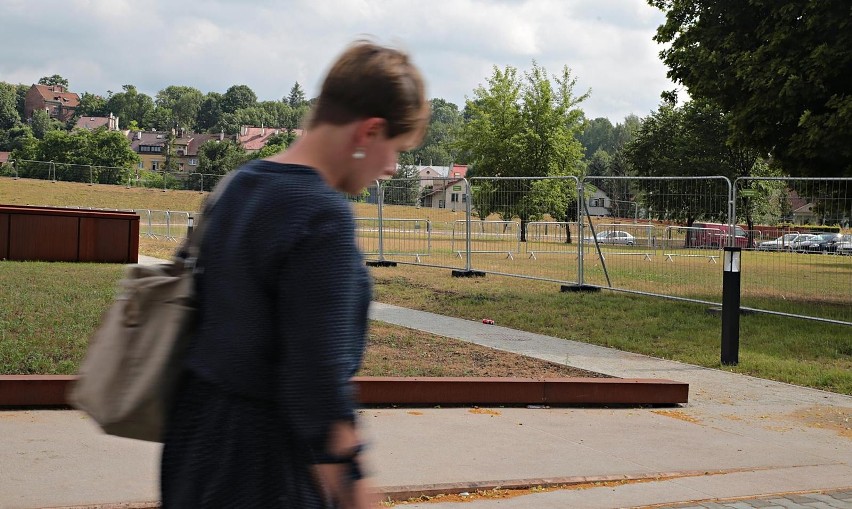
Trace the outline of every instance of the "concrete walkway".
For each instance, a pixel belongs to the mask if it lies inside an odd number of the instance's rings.
[[[367,453],[375,484],[397,492],[440,485],[454,487],[501,486],[530,479],[541,482],[622,481],[613,485],[541,492],[508,499],[438,504],[417,504],[406,507],[483,509],[492,507],[573,508],[666,507],[852,507],[852,398],[716,370],[702,368],[500,327],[375,303],[370,310],[374,319],[621,377],[666,378],[690,383],[690,404],[680,408],[443,408],[365,409],[360,414],[372,445]],[[105,436],[82,414],[72,411],[0,411],[0,509],[150,502],[157,500],[158,445]]]
[[[375,447],[380,469],[394,472],[387,484],[405,484],[415,473],[409,465],[419,465],[418,470],[435,469],[434,477],[444,481],[528,479],[562,477],[612,478],[660,475],[664,480],[653,482],[629,482],[620,486],[557,491],[503,500],[464,503],[466,508],[507,507],[572,507],[595,508],[635,507],[718,500],[816,490],[838,491],[841,495],[852,488],[852,398],[831,393],[550,337],[376,303],[371,318],[504,350],[621,377],[664,378],[690,383],[690,404],[678,409],[516,409],[492,409],[496,414],[473,414],[467,409],[431,409],[414,416],[403,410],[366,413],[365,421],[380,424]],[[426,457],[404,445],[414,433],[431,446],[443,435],[448,443]],[[411,429],[409,422],[428,421],[428,425]],[[386,426],[382,420],[400,420],[399,426]],[[839,505],[825,507],[852,507],[841,498]],[[457,504],[440,504],[449,509]]]

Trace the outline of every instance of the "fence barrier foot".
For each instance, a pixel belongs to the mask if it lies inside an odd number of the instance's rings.
[[[452,277],[485,277],[485,272],[473,270],[452,270]]]
[[[398,263],[394,262],[385,260],[377,261],[369,260],[365,262],[367,266],[372,267],[396,267]]]
[[[600,292],[600,287],[588,285],[582,285],[577,284],[573,285],[561,285],[560,292]]]

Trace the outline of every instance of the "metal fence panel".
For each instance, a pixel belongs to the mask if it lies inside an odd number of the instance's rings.
[[[491,178],[475,177],[470,180],[470,250],[471,268],[478,271],[568,283],[578,281],[579,253],[579,239],[577,190],[578,180],[573,177]],[[458,223],[454,231],[461,231]]]
[[[748,229],[761,234],[755,237],[754,248],[742,256],[742,305],[750,308],[795,315],[800,315],[852,323],[852,179],[740,178],[735,183],[736,213],[740,220],[748,223]]]
[[[390,261],[400,263],[414,263],[429,266],[457,269],[465,268],[465,256],[459,254],[458,233],[454,228],[458,220],[464,221],[466,214],[464,206],[468,185],[464,179],[435,177],[431,178],[394,179],[377,182],[360,195],[350,198],[356,218],[357,237],[359,246],[369,260]]]
[[[729,237],[730,182],[723,177],[585,177],[582,182],[587,218],[582,241],[584,248],[583,283],[622,290],[711,303],[721,302],[721,248],[734,241]]]

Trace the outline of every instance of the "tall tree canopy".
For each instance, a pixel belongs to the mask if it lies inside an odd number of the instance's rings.
[[[38,84],[51,86],[55,85],[59,85],[63,87],[67,90],[69,86],[69,81],[58,74],[55,74],[51,76],[43,77],[39,79]]]
[[[737,147],[729,143],[730,127],[727,117],[718,107],[705,102],[691,101],[679,107],[668,101],[645,119],[635,138],[626,148],[626,156],[633,170],[640,176],[656,177],[673,176],[724,176],[732,181],[739,177],[754,176],[766,176],[756,151]],[[727,204],[728,188],[720,181],[713,181],[713,190],[694,188],[695,184],[665,181],[641,181],[644,187],[641,200],[647,209],[655,211],[655,218],[683,221],[690,227],[693,221],[700,219],[720,221],[727,218]]]
[[[17,109],[17,99],[15,86],[6,83],[0,82],[0,129],[7,130],[19,124],[21,119]]]
[[[287,98],[285,98],[290,107],[295,109],[308,104],[304,91],[298,82],[295,82],[294,86],[291,89]]]
[[[100,128],[93,131],[77,129],[70,132],[62,130],[53,130],[46,133],[43,140],[39,141],[34,138],[26,138],[19,149],[13,151],[11,156],[15,159],[45,161],[74,165],[92,165],[91,171],[82,171],[70,172],[63,176],[64,180],[87,182],[92,178],[98,183],[117,184],[125,182],[129,174],[139,161],[139,157],[131,148],[127,137],[120,132]],[[21,176],[28,176],[25,172],[21,170]]]
[[[106,99],[98,95],[87,92],[81,93],[79,106],[75,109],[75,119],[85,116],[97,116],[95,117],[106,116],[110,112],[106,111],[107,103]]]
[[[204,97],[201,91],[193,87],[185,86],[169,86],[157,93],[155,102],[158,109],[163,108],[167,110],[169,114],[166,123],[175,126],[192,130],[196,127],[196,122]]]
[[[237,110],[255,106],[257,101],[257,97],[253,90],[246,85],[232,85],[224,94],[220,103],[221,110],[226,113],[235,113]]]
[[[153,99],[149,96],[143,93],[138,92],[135,86],[127,84],[122,86],[123,92],[111,94],[106,103],[106,110],[119,117],[120,127],[125,128],[129,125],[131,121],[135,121],[138,125],[144,127],[148,126],[151,120],[155,107]]]
[[[852,5],[846,0],[648,0],[649,4],[666,12],[666,22],[658,28],[655,40],[668,46],[660,55],[670,70],[667,76],[686,86],[691,97],[711,100],[729,113],[734,137],[768,154],[785,170],[794,175],[815,176],[852,176],[852,86]]]
[[[221,103],[223,95],[216,92],[210,92],[204,96],[197,116],[196,128],[201,131],[205,131],[212,130],[219,121],[222,114]]]
[[[520,77],[516,69],[510,66],[502,70],[496,67],[488,81],[488,87],[480,86],[474,92],[474,99],[467,101],[466,107],[470,120],[463,125],[458,140],[458,149],[468,152],[475,177],[534,177],[576,175],[579,171],[584,148],[575,137],[582,127],[583,112],[576,106],[588,97],[589,92],[576,97],[573,90],[576,82],[567,66],[552,81],[545,69],[533,62],[532,69]],[[500,188],[508,183],[497,179],[492,186],[483,184],[472,199],[481,217],[486,217],[489,210],[499,212],[505,220],[517,216],[521,221],[521,239],[525,240],[525,226],[528,221],[539,218],[551,208],[553,200],[542,199],[542,193],[567,196],[557,185],[542,184],[534,186],[532,180],[519,180],[512,183],[512,190]],[[488,203],[490,198],[502,194],[505,201],[503,210],[494,210],[494,203]],[[567,203],[555,207],[566,209]]]
[[[411,151],[412,161],[417,164],[447,166],[453,163],[460,163],[464,162],[459,158],[458,151],[452,146],[456,135],[461,127],[463,120],[457,105],[438,98],[432,98],[430,103],[431,112],[430,123],[422,143],[419,147]]]

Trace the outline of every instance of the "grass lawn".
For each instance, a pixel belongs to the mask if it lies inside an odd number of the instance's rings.
[[[450,271],[410,266],[399,266],[395,268],[375,268],[376,299],[382,302],[475,320],[492,317],[499,325],[569,339],[720,369],[720,318],[701,305],[605,291],[590,294],[560,293],[557,284],[489,275],[484,278],[451,278]],[[723,367],[741,373],[848,394],[852,394],[852,335],[848,326],[833,325],[767,315],[756,314],[741,316],[740,363],[737,367]]]
[[[116,283],[123,273],[123,267],[118,265],[0,261],[0,285],[4,290],[0,295],[0,374],[74,374],[85,351],[88,339],[115,293]],[[370,376],[473,376],[576,377],[601,375],[570,367],[551,363],[383,323],[373,322],[361,375]]]
[[[396,268],[373,269],[378,301],[469,319],[494,318],[499,325],[707,366],[719,368],[720,317],[706,312],[706,306],[607,291],[594,294],[560,293],[556,283],[491,275],[482,279],[451,278],[449,270],[404,264]],[[118,265],[0,262],[0,373],[74,373],[88,338],[113,295],[123,269]],[[849,327],[757,314],[741,318],[740,365],[729,370],[852,395],[852,332]],[[743,305],[763,304],[776,310],[846,319],[850,313],[852,257],[821,256],[750,252],[744,254]],[[366,374],[439,374],[447,375],[545,373],[554,367],[540,364],[521,368],[517,358],[505,359],[499,371],[485,355],[464,353],[476,351],[469,344],[445,343],[406,329],[377,324],[371,344],[378,356],[368,357]],[[196,192],[155,190],[19,179],[0,178],[0,203],[198,211],[204,195]],[[677,295],[712,300],[719,288],[719,265],[708,263],[706,257],[682,257],[670,262],[655,254],[651,262],[639,256],[606,256],[613,284],[648,291],[663,285]],[[521,256],[480,255],[473,267],[497,271],[515,271],[529,276],[570,280],[573,256],[549,254],[533,258]],[[450,224],[458,217],[451,212],[389,206],[384,217],[419,218],[428,213],[431,222]],[[168,259],[177,242],[142,237],[139,253]],[[433,255],[423,260],[438,259],[456,267],[465,263],[452,251],[452,240],[435,238]],[[601,284],[601,266],[592,262],[587,267],[587,277]],[[356,203],[356,215],[373,218],[376,207]],[[421,238],[399,247],[403,251],[419,251]],[[605,247],[605,254],[624,249]]]

